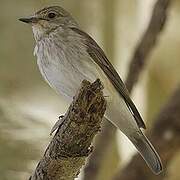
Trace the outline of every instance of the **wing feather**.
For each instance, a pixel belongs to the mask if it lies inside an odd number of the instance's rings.
[[[116,89],[119,93],[124,99],[127,105],[127,106],[134,117],[139,128],[146,128],[145,124],[135,105],[131,99],[128,91],[124,84],[119,75],[114,68],[107,58],[104,52],[103,51],[93,39],[86,33],[77,28],[72,27],[71,29],[80,35],[81,35],[81,37],[85,42],[87,47],[87,51],[93,60],[99,65],[111,82]]]

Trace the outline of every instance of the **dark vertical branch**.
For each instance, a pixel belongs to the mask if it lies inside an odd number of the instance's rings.
[[[129,70],[126,82],[126,85],[129,91],[131,91],[135,83],[137,82],[141,71],[144,67],[147,62],[149,56],[156,44],[160,34],[164,27],[166,22],[167,16],[168,8],[170,4],[171,0],[157,0],[157,2],[155,4],[150,22],[142,38],[137,46],[133,55],[130,63]]]

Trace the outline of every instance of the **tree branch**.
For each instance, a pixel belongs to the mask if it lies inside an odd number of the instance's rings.
[[[79,174],[81,167],[85,164],[85,160],[92,151],[92,148],[90,148],[91,143],[94,137],[100,130],[100,124],[106,108],[106,102],[103,96],[102,90],[103,88],[101,84],[100,80],[96,80],[95,82],[91,84],[87,81],[83,81],[81,88],[78,93],[74,98],[72,103],[69,108],[66,114],[62,125],[60,126],[52,140],[47,148],[43,157],[38,164],[34,173],[30,178],[30,180],[73,180]]]
[[[130,62],[129,70],[126,82],[127,89],[130,91],[131,91],[134,85],[138,80],[140,73],[144,67],[148,58],[148,57],[157,43],[158,38],[160,34],[164,28],[166,22],[167,16],[168,8],[170,4],[171,0],[157,0],[153,9],[153,10],[150,22],[142,38],[136,48],[132,58]]]
[[[118,173],[114,180],[135,180],[139,179],[154,180],[163,180],[167,172],[167,168],[168,164],[176,153],[180,148],[180,85],[174,94],[170,99],[154,121],[155,123],[151,130],[147,135],[154,145],[161,156],[163,161],[164,169],[163,173],[158,176],[156,176],[152,173],[148,169],[144,164],[142,159],[138,154],[134,156],[130,162],[123,170],[119,171],[119,175]]]

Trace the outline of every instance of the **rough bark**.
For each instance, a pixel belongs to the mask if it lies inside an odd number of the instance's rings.
[[[62,124],[58,129],[55,135],[47,148],[43,157],[38,164],[33,174],[30,178],[30,180],[73,180],[79,173],[81,168],[85,163],[86,158],[91,154],[92,150],[91,143],[94,137],[100,130],[100,126],[106,107],[106,102],[103,96],[102,90],[103,88],[101,84],[100,79],[91,84],[84,80],[78,94],[74,97],[73,101],[65,115],[64,120]]]
[[[164,171],[160,175],[156,176],[153,174],[143,162],[142,158],[138,154],[134,156],[127,166],[122,170],[117,175],[114,179],[115,180],[136,180],[140,179],[153,180],[163,180],[167,172],[167,168],[168,164],[180,148],[180,85],[174,94],[167,103],[158,115],[154,121],[155,123],[151,130],[147,133],[147,135],[152,142],[161,156],[164,167]]]

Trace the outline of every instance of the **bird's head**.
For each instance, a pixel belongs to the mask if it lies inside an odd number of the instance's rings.
[[[45,35],[49,34],[53,31],[60,27],[64,28],[65,27],[70,27],[77,26],[77,24],[75,20],[73,18],[67,11],[62,8],[58,6],[50,6],[52,7],[47,7],[42,9],[38,11],[33,15],[25,18],[20,18],[19,20],[21,21],[32,25],[34,35],[36,40],[40,39]]]

